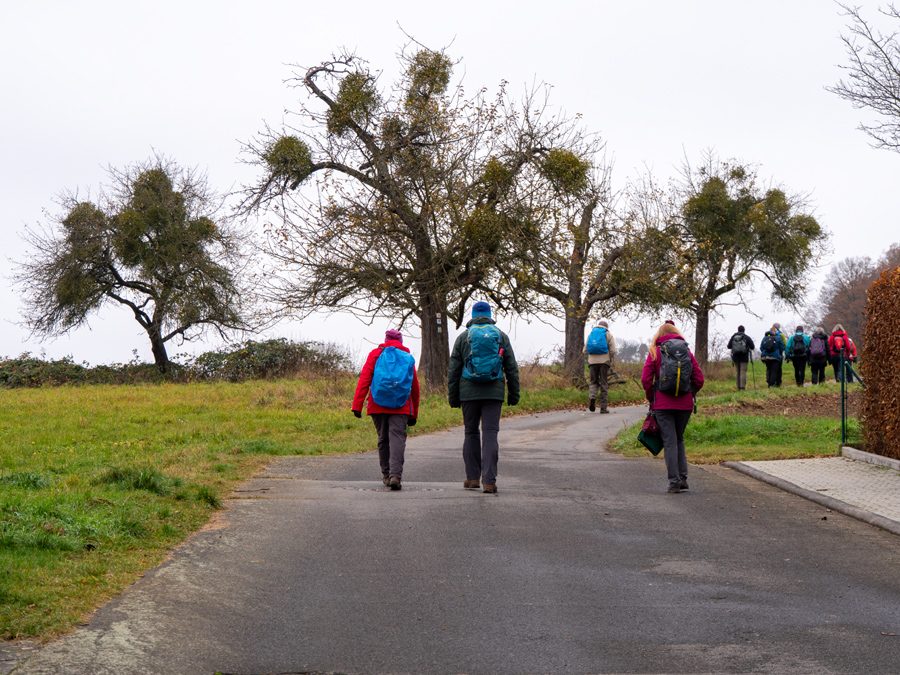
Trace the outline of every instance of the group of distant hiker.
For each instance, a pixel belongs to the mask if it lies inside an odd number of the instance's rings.
[[[508,336],[496,326],[489,304],[480,300],[473,305],[471,319],[455,341],[450,358],[448,378],[448,399],[450,407],[461,408],[464,426],[463,457],[466,477],[462,484],[465,489],[482,489],[484,493],[496,494],[499,453],[498,435],[503,401],[515,406],[519,400],[519,378],[517,362]],[[356,418],[361,418],[364,403],[378,435],[377,449],[383,484],[392,490],[401,490],[408,427],[417,424],[420,392],[415,363],[398,330],[387,330],[384,342],[370,352],[360,374],[351,408]],[[703,386],[704,376],[687,343],[672,321],[666,321],[654,334],[642,374],[641,382],[664,446],[664,457],[669,481],[668,492],[675,493],[688,489],[684,432],[695,406],[694,397]],[[606,321],[599,321],[588,336],[584,350],[589,366],[589,411],[595,411],[599,399],[600,413],[609,413],[608,396],[609,374],[615,360],[616,344]]]
[[[810,335],[806,335],[802,325],[797,326],[794,334],[790,336],[781,331],[780,324],[776,322],[765,333],[760,343],[760,359],[766,365],[766,380],[768,387],[780,387],[782,383],[782,364],[787,361],[793,365],[796,385],[801,387],[805,385],[806,369],[809,364],[812,385],[824,383],[826,365],[832,364],[836,381],[852,382],[856,374],[851,365],[857,361],[858,355],[856,346],[840,324],[836,324],[829,335],[822,326],[816,327]],[[736,370],[736,385],[738,390],[745,390],[748,364],[756,347],[753,341],[745,332],[742,324],[729,340],[727,347]]]

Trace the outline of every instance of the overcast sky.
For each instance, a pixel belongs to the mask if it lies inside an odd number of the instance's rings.
[[[834,236],[826,265],[848,256],[878,256],[898,235],[900,154],[872,149],[857,124],[870,117],[824,89],[842,77],[838,65],[847,62],[840,39],[847,21],[836,4],[823,0],[694,0],[503,2],[464,0],[438,6],[420,2],[157,1],[153,3],[83,2],[6,3],[0,31],[0,140],[4,274],[0,306],[0,357],[28,351],[98,364],[130,360],[134,348],[143,360],[152,360],[146,337],[127,309],[111,306],[71,336],[40,343],[20,327],[20,301],[8,278],[11,262],[27,254],[20,237],[25,225],[46,221],[44,209],[56,212],[53,198],[65,189],[95,190],[105,181],[105,166],[123,167],[158,152],[207,171],[211,185],[225,192],[254,178],[238,160],[241,146],[268,123],[277,127],[300,93],[285,86],[294,64],[311,67],[346,46],[394,79],[397,52],[406,39],[398,26],[431,48],[448,48],[469,91],[508,80],[511,93],[522,92],[537,80],[553,84],[553,103],[571,115],[582,114],[585,127],[602,135],[614,160],[616,185],[648,167],[659,179],[672,175],[685,156],[696,163],[705,149],[758,165],[760,177],[811,195],[816,217]],[[370,327],[345,317],[321,317],[275,328],[271,335],[335,341],[358,353],[381,339],[388,322],[379,319]],[[735,309],[713,320],[711,333],[731,334],[740,322],[757,341],[774,319],[787,326],[797,321],[792,312],[773,309],[766,292],[752,302],[761,320]],[[520,358],[547,352],[564,341],[560,328],[503,316]],[[646,340],[659,316],[639,321],[613,320],[612,330],[618,337]],[[204,345],[170,346],[169,353],[204,351]],[[862,15],[877,19],[876,5],[865,1]],[[411,329],[406,340],[416,348],[418,333]]]

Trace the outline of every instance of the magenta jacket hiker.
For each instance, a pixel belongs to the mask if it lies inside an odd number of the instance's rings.
[[[693,410],[695,396],[689,395],[674,396],[654,390],[654,383],[659,373],[661,362],[661,357],[657,348],[656,359],[652,358],[649,353],[643,368],[641,380],[647,400],[651,403],[651,410]],[[692,374],[691,379],[694,395],[699,392],[704,383],[704,375],[692,353],[690,353],[692,368]],[[672,333],[660,337],[657,341],[658,346],[671,339],[683,340],[682,335]]]
[[[414,369],[411,394],[402,408],[395,409],[381,407],[368,395],[374,372],[375,363],[385,347],[394,347],[408,353],[410,350],[397,340],[388,340],[370,352],[361,373],[352,403],[351,409],[355,411],[362,411],[363,404],[368,396],[367,414],[371,415],[375,413],[404,414],[414,418],[418,418],[418,412],[420,393],[417,371]]]

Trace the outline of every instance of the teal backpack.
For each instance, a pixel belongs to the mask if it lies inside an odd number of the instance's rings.
[[[474,324],[468,330],[467,339],[469,347],[469,354],[465,362],[462,377],[471,381],[484,383],[503,378],[502,363],[503,351],[501,345],[502,333],[494,324]]]

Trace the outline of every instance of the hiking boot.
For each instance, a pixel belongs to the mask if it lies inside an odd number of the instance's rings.
[[[464,482],[464,488],[469,489],[478,489],[480,486],[480,479],[466,479]]]
[[[596,399],[594,398],[590,398],[589,403],[589,411],[594,412],[596,408]]]
[[[383,485],[385,486],[389,486],[390,482],[390,477],[388,476],[384,476],[383,479]]]
[[[681,480],[680,485],[681,486],[679,486],[681,490],[688,490],[689,488],[688,484],[686,480]]]
[[[667,493],[680,493],[681,489],[680,485],[670,485],[668,489],[667,488]]]
[[[401,482],[400,478],[396,476],[392,476],[389,480],[389,486],[391,490],[401,490]]]
[[[497,492],[497,488],[496,484],[484,484],[483,488],[483,492],[485,493],[492,494],[496,494]]]
[[[601,409],[600,412],[602,414],[609,414],[610,412],[608,409],[604,408],[605,409]]]

